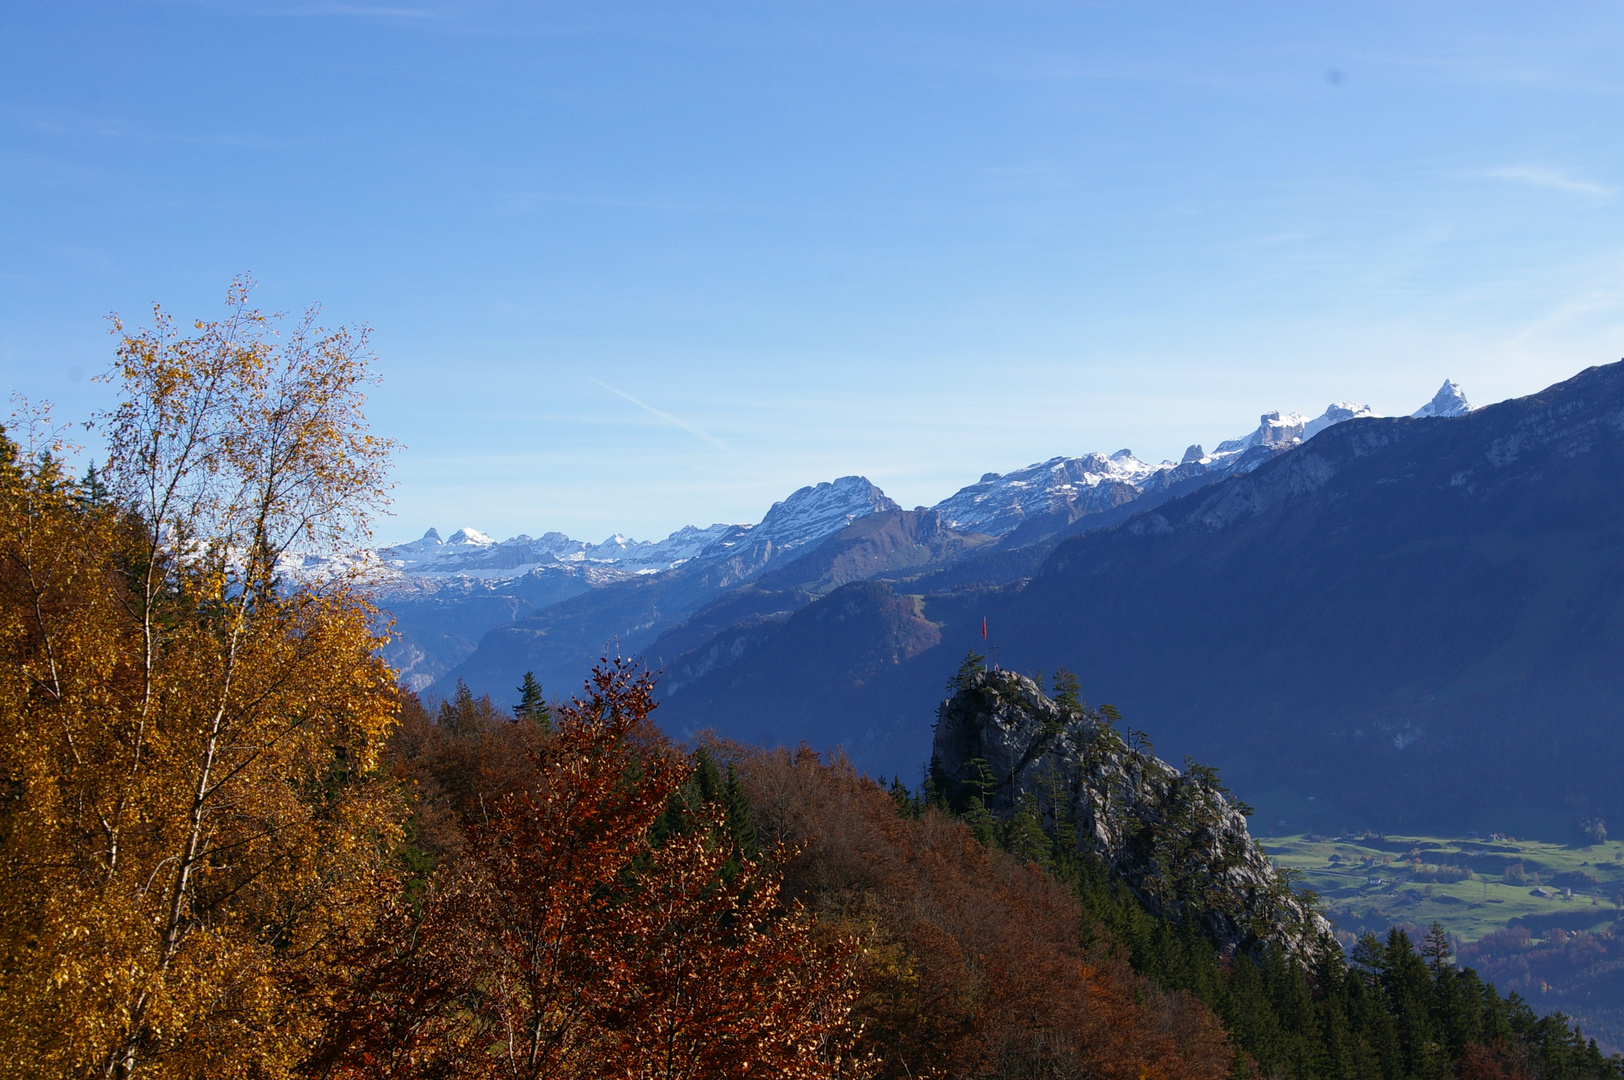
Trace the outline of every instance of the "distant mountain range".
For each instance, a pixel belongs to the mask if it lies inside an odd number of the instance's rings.
[[[1404,419],[1365,417],[1337,424],[1247,470],[1154,505],[1141,498],[1127,521],[1012,549],[984,548],[938,568],[882,571],[794,605],[785,589],[772,615],[765,578],[668,632],[645,653],[665,668],[662,722],[678,733],[710,728],[741,741],[841,745],[863,769],[917,778],[944,683],[969,648],[992,652],[1003,667],[1028,673],[1073,668],[1090,698],[1119,706],[1131,726],[1155,732],[1160,757],[1209,761],[1260,810],[1258,828],[1507,833],[1577,841],[1584,821],[1624,826],[1624,462],[1624,363],[1590,369],[1541,393],[1465,413],[1450,408]]]
[[[609,599],[578,602],[561,615],[582,610],[586,616],[567,623],[573,636],[562,642],[559,632],[519,671],[534,670],[555,685],[578,685],[595,657],[615,643],[630,648],[647,621],[660,622],[663,612],[688,611],[705,598],[789,558],[862,517],[898,506],[865,478],[852,476],[800,489],[772,507],[759,524],[682,528],[660,542],[636,542],[617,534],[594,546],[555,533],[497,542],[477,531],[462,528],[445,542],[432,527],[420,540],[378,552],[384,571],[379,590],[380,604],[395,618],[394,639],[385,653],[410,689],[424,689],[473,652],[486,631],[602,590]],[[505,667],[487,675],[475,669],[453,675],[503,700],[509,697]]]
[[[888,524],[859,531],[853,539],[861,546],[901,544],[904,549],[823,557],[829,564],[816,582],[796,582],[799,599],[774,598],[798,607],[826,588],[904,566],[913,572],[960,563],[972,556],[1031,548],[1080,530],[1105,527],[1171,497],[1249,470],[1335,424],[1372,414],[1365,406],[1339,401],[1315,419],[1298,414],[1265,413],[1256,431],[1222,443],[1211,453],[1192,445],[1180,461],[1148,465],[1126,450],[1052,459],[1006,474],[990,473],[931,508],[905,512],[867,480],[854,475],[800,489],[772,507],[759,523],[684,527],[661,541],[635,541],[617,534],[595,545],[555,532],[496,541],[471,527],[443,539],[431,528],[421,539],[378,552],[383,571],[379,600],[394,618],[394,637],[386,653],[408,688],[445,696],[459,679],[502,700],[510,698],[516,671],[534,670],[547,684],[561,689],[577,685],[592,661],[607,650],[638,651],[717,600],[731,613],[741,601],[726,594],[817,549],[862,519],[879,514]],[[1417,415],[1455,415],[1469,410],[1459,386],[1449,381]]]

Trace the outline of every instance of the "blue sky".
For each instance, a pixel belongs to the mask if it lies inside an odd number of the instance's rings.
[[[186,317],[213,315],[232,276],[251,270],[264,306],[291,310],[319,300],[332,321],[372,323],[383,383],[371,400],[375,428],[404,442],[387,541],[468,524],[495,533],[659,536],[683,524],[753,519],[795,487],[852,472],[867,475],[905,505],[932,503],[981,475],[1053,456],[1127,447],[1151,461],[1248,430],[1266,408],[1316,412],[1335,398],[1408,413],[1452,376],[1477,404],[1529,392],[1624,352],[1624,6],[1578,4],[775,4],[189,3],[63,3],[0,3],[0,359],[9,386],[78,419],[106,405],[107,312],[139,321],[154,300]]]

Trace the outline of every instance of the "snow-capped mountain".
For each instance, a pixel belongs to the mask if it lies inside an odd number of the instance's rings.
[[[660,541],[640,541],[616,534],[595,545],[554,532],[499,541],[470,527],[443,538],[432,528],[422,538],[376,552],[376,591],[380,605],[393,616],[393,639],[384,652],[408,688],[422,689],[454,676],[492,628],[552,619],[543,638],[553,648],[596,656],[610,636],[621,646],[655,636],[713,599],[814,549],[863,517],[902,509],[865,477],[849,476],[799,489],[769,509],[759,523],[683,527]],[[1102,527],[1187,491],[1253,469],[1337,423],[1374,414],[1364,405],[1337,401],[1314,419],[1297,413],[1266,412],[1253,432],[1223,442],[1211,453],[1194,444],[1178,462],[1145,463],[1128,450],[1049,459],[1008,473],[989,473],[932,507],[942,529],[961,538],[942,550],[973,551],[992,541],[1011,549],[1092,526]],[[1416,416],[1456,416],[1468,408],[1457,384],[1450,382]],[[581,676],[577,663],[536,658],[537,670],[569,683]]]
[[[854,475],[799,489],[770,509],[759,524],[735,540],[725,541],[728,547],[736,547],[742,540],[751,545],[770,543],[779,551],[790,551],[812,545],[840,530],[859,518],[879,511],[901,509],[898,505],[864,477]]]
[[[1007,534],[1030,517],[1050,511],[1061,505],[1082,505],[1085,511],[1101,511],[1139,496],[1141,483],[1160,468],[1139,461],[1128,449],[1109,455],[1095,453],[1080,457],[1058,457],[1005,474],[986,472],[976,484],[967,486],[934,506],[948,528],[997,536]]]
[[[800,489],[771,507],[758,525],[721,523],[685,527],[658,541],[636,541],[617,533],[594,545],[555,532],[498,541],[472,528],[462,528],[443,541],[434,527],[417,540],[379,551],[382,565],[399,579],[471,578],[498,582],[537,573],[585,573],[592,584],[669,570],[690,562],[722,559],[769,544],[775,562],[783,553],[810,548],[860,517],[900,507],[864,477],[854,475]],[[1332,403],[1316,418],[1293,412],[1265,412],[1254,432],[1221,442],[1211,454],[1192,444],[1180,462],[1145,463],[1127,449],[1072,457],[1060,456],[1007,473],[989,473],[933,506],[948,528],[1002,537],[1034,517],[1064,511],[1072,518],[1099,513],[1197,478],[1209,482],[1256,467],[1274,454],[1306,441],[1332,425],[1375,414],[1366,405],[1345,401]],[[1436,396],[1412,416],[1459,416],[1471,409],[1457,383],[1447,380]]]
[[[443,541],[435,528],[430,528],[421,539],[380,551],[380,558],[386,567],[411,576],[464,576],[491,579],[518,577],[539,568],[566,567],[612,569],[632,573],[656,572],[677,566],[703,552],[717,540],[738,530],[742,526],[718,524],[706,528],[686,527],[657,542],[631,540],[617,533],[596,545],[572,539],[559,532],[549,532],[536,539],[522,535],[500,542],[477,530],[464,527]]]
[[[1443,417],[1454,417],[1464,415],[1472,410],[1459,384],[1451,380],[1446,380],[1441,388],[1431,401],[1410,415],[1414,418]]]
[[[592,545],[552,531],[537,539],[522,535],[502,542],[467,527],[444,539],[432,527],[420,539],[377,552],[376,582],[379,602],[393,617],[392,639],[384,653],[408,689],[423,690],[471,651],[489,628],[523,619],[551,606],[616,583],[632,586],[645,577],[657,588],[692,567],[698,599],[748,579],[813,547],[861,517],[898,506],[864,477],[850,476],[800,489],[771,507],[758,524],[716,524],[706,528],[686,527],[659,541],[637,541],[618,534]],[[666,616],[687,610],[681,600],[669,598],[659,608]]]
[[[471,578],[494,582],[539,573],[587,574],[593,584],[632,575],[658,573],[695,561],[719,560],[770,544],[769,560],[818,542],[864,515],[898,506],[865,477],[849,476],[800,489],[770,508],[759,524],[716,524],[703,528],[687,526],[658,541],[636,541],[616,533],[598,544],[589,544],[552,531],[534,539],[524,534],[502,542],[474,529],[462,528],[443,541],[436,528],[430,528],[420,539],[379,551],[379,558],[386,571],[394,574],[397,587],[412,579]]]
[[[959,563],[850,583],[797,607],[786,572],[736,600],[728,612],[670,632],[643,653],[665,673],[659,722],[669,731],[781,746],[841,747],[858,770],[915,776],[931,751],[931,718],[965,649],[997,641],[999,663],[1011,672],[1073,664],[1126,714],[1156,723],[1164,744],[1219,766],[1236,789],[1291,790],[1297,829],[1306,804],[1364,827],[1420,828],[1418,821],[1554,821],[1578,839],[1574,813],[1624,819],[1621,635],[1624,570],[1624,361],[1595,367],[1524,397],[1469,411],[1453,385],[1417,417],[1339,421],[1256,468],[1151,507],[1153,495],[1120,508],[1143,512],[1113,529],[1074,522],[1023,548],[1025,525]],[[1244,453],[1261,454],[1296,421],[1282,412]],[[1280,597],[1311,602],[1312,618],[1281,617]],[[531,654],[516,651],[499,674],[523,669]]]
[[[1305,441],[1329,427],[1347,420],[1376,415],[1368,406],[1346,401],[1333,403],[1318,417],[1276,411],[1262,414],[1258,428],[1244,436],[1223,441],[1210,455],[1198,444],[1189,447],[1180,462],[1165,461],[1154,465],[1138,460],[1128,448],[1109,455],[1096,453],[1078,457],[1056,457],[1007,474],[990,473],[936,505],[946,524],[955,529],[1003,536],[1036,516],[1061,513],[1072,519],[1109,510],[1154,492],[1162,492],[1189,481],[1213,482],[1233,473],[1250,471],[1273,455]]]

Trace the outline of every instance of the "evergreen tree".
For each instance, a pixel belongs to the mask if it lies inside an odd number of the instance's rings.
[[[949,792],[949,803],[985,846],[994,846],[1000,826],[986,803],[998,784],[984,758],[973,758],[966,762],[963,768],[965,775]]]
[[[451,699],[441,703],[437,717],[438,723],[452,733],[461,736],[470,736],[477,733],[479,727],[480,709],[470,689],[463,680],[459,679]]]
[[[720,800],[723,789],[722,775],[710,751],[702,745],[693,754],[694,771],[693,780],[695,799],[690,805],[696,810],[702,805],[715,803]]]
[[[899,817],[916,818],[920,815],[919,801],[902,782],[899,776],[893,778],[888,789],[888,794],[896,805]]]
[[[1014,856],[1039,865],[1046,870],[1053,870],[1052,845],[1043,828],[1043,816],[1035,793],[1027,792],[1022,797],[1016,810],[1004,824],[1001,833],[1001,847]]]
[[[1439,922],[1434,921],[1427,932],[1420,954],[1427,962],[1435,976],[1447,966],[1452,954],[1447,933]]]
[[[948,809],[948,797],[950,782],[944,765],[939,754],[933,754],[922,781],[922,797],[926,806],[934,806],[944,810]]]
[[[1078,677],[1067,668],[1061,666],[1055,674],[1053,684],[1054,702],[1064,709],[1080,713],[1083,709],[1083,703],[1080,696],[1080,683]]]
[[[76,500],[82,508],[91,509],[100,508],[107,504],[110,498],[110,493],[93,461],[88,467],[85,476],[79,483]]]
[[[750,816],[748,798],[734,764],[730,762],[726,769],[722,795],[725,812],[725,821],[730,838],[746,858],[755,859],[759,854],[755,832]]]
[[[521,696],[520,701],[513,711],[516,719],[531,721],[544,731],[550,730],[552,718],[551,709],[545,698],[540,684],[531,671],[526,671],[522,682],[518,688]]]
[[[968,650],[965,657],[960,666],[948,682],[948,689],[954,691],[968,689],[973,677],[986,671],[985,657],[981,654],[976,653],[973,648]]]

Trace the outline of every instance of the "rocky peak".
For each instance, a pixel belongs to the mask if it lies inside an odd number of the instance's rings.
[[[1452,380],[1446,380],[1434,398],[1415,412],[1411,414],[1413,418],[1452,417],[1464,415],[1471,411],[1471,407],[1458,383]]]
[[[979,799],[995,816],[1007,817],[1023,807],[1036,807],[1047,829],[1073,831],[1079,850],[1110,865],[1150,910],[1180,922],[1192,921],[1222,949],[1254,954],[1273,944],[1310,966],[1338,952],[1329,924],[1281,875],[1248,833],[1245,808],[1220,785],[1213,770],[1192,763],[1182,771],[1153,756],[1142,734],[1118,731],[1108,711],[1057,703],[1024,675],[996,670],[960,673],[954,694],[938,708],[932,769],[949,800]]]
[[[781,549],[812,546],[860,518],[876,512],[900,510],[900,506],[864,477],[852,475],[802,488],[771,507],[760,523],[748,532],[749,543],[769,541]]]

